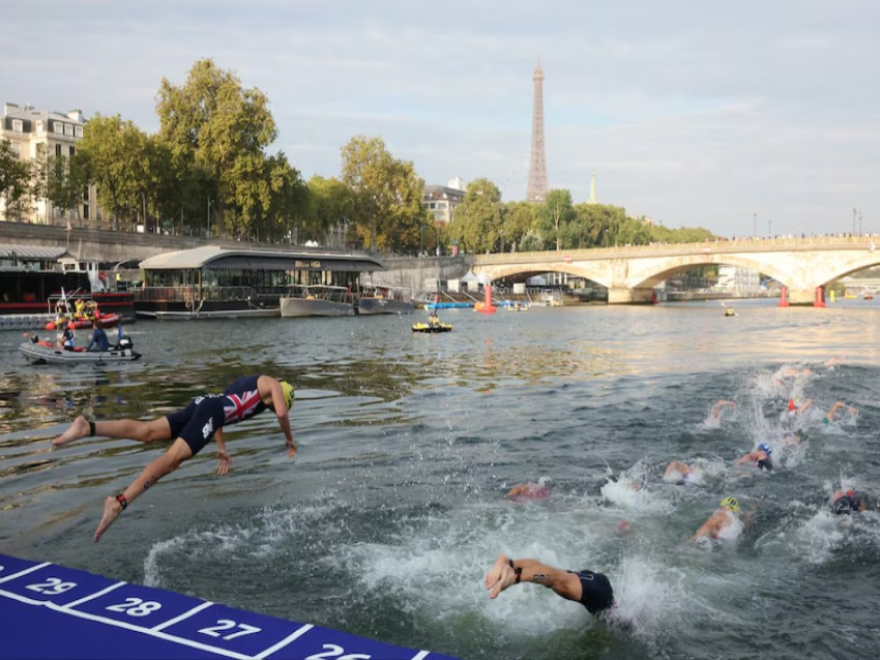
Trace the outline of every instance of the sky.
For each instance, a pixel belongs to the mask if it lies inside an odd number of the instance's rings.
[[[543,70],[546,155],[550,188],[569,188],[576,203],[589,199],[591,173],[595,172],[599,202],[624,206],[631,215],[645,215],[668,227],[701,226],[723,236],[842,232],[857,230],[880,233],[880,4],[874,0],[740,0],[726,3],[684,0],[629,1],[495,0],[446,1],[350,0],[81,0],[76,3],[30,0],[3,6],[0,48],[0,101],[28,103],[39,109],[122,115],[150,133],[159,129],[154,99],[163,77],[180,86],[195,60],[208,57],[268,95],[279,134],[270,151],[282,150],[304,177],[340,175],[340,148],[356,135],[380,136],[395,157],[410,160],[427,184],[446,184],[451,177],[488,178],[500,187],[505,201],[525,198],[531,138],[532,76],[539,55]]]

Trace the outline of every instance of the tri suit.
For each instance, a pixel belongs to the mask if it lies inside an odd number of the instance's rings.
[[[167,415],[171,431],[171,438],[182,438],[189,446],[193,455],[197,454],[212,438],[218,428],[246,420],[264,411],[268,408],[261,398],[257,384],[259,375],[239,377],[225,391],[222,395],[205,395],[195,398],[186,408]]]
[[[597,614],[615,604],[612,587],[608,578],[603,574],[587,570],[576,572],[572,571],[567,572],[578,575],[582,589],[582,595],[579,602],[592,614]]]

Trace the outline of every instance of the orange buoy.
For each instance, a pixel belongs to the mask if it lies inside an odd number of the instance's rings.
[[[45,330],[51,331],[56,329],[56,325],[55,323],[50,321],[45,327]]]

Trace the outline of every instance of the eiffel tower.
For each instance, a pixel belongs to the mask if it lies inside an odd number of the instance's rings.
[[[543,99],[543,86],[544,74],[540,65],[540,57],[533,76],[534,86],[533,109],[532,137],[529,176],[526,200],[532,202],[544,202],[549,188],[547,175],[544,132]]]

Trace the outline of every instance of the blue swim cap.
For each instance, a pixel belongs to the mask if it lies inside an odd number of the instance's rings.
[[[770,447],[767,443],[762,443],[758,445],[757,449],[764,452],[769,456],[773,453]]]

